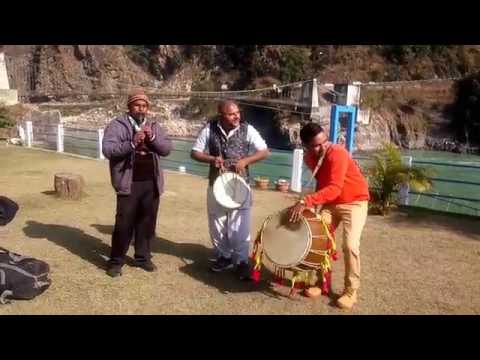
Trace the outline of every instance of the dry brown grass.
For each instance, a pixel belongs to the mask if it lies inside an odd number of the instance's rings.
[[[0,145],[0,193],[17,201],[21,205],[16,219],[0,232],[0,246],[47,261],[51,265],[53,285],[42,295],[31,301],[18,301],[0,308],[0,314],[342,314],[329,304],[328,297],[314,300],[298,297],[292,300],[278,294],[269,290],[267,284],[238,283],[231,273],[216,275],[209,273],[207,258],[211,253],[205,210],[206,179],[175,173],[167,173],[167,191],[162,199],[157,230],[158,238],[153,246],[154,260],[161,271],[151,274],[126,265],[123,277],[112,279],[104,274],[105,259],[109,253],[110,235],[114,218],[115,197],[110,185],[106,162],[78,159],[62,155]],[[480,234],[477,220],[432,214],[401,212],[388,218],[370,217],[362,241],[362,287],[359,304],[353,314],[478,314],[480,310]],[[78,202],[60,200],[51,195],[54,173],[64,171],[80,172],[86,180],[87,197]],[[255,191],[252,232],[256,233],[266,216],[287,206],[291,201],[280,193]],[[342,291],[343,256],[334,267],[334,291]]]

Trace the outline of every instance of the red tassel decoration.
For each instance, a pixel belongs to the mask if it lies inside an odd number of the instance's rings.
[[[253,270],[251,275],[251,279],[256,283],[260,282],[261,274],[262,273],[258,270]]]
[[[274,284],[279,285],[277,286],[282,286],[283,284],[283,278],[280,276],[276,275],[274,279]]]
[[[295,289],[305,289],[305,282],[296,282],[294,286]]]
[[[326,273],[325,272],[324,279],[321,289],[322,289],[322,295],[328,296],[330,292],[331,286],[331,273],[330,271]]]

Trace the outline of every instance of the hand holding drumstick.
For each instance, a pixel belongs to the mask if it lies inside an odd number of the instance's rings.
[[[214,157],[211,162],[216,168],[223,169],[224,167],[224,159],[220,156],[216,156],[218,157]]]

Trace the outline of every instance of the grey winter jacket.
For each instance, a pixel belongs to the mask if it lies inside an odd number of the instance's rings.
[[[105,130],[102,145],[102,150],[105,157],[109,159],[111,180],[112,185],[118,195],[129,195],[131,192],[131,188],[133,173],[133,166],[135,154],[133,143],[134,131],[127,114],[125,114],[116,118],[109,123]],[[157,180],[158,190],[161,196],[164,189],[164,182],[163,171],[160,165],[160,159],[169,155],[173,147],[171,140],[167,139],[166,134],[157,123],[152,123],[147,120],[147,124],[151,125],[154,136],[154,140],[148,145],[154,156],[155,177]]]

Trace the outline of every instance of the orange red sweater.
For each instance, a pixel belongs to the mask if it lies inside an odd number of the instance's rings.
[[[314,205],[331,204],[343,204],[352,202],[369,200],[369,195],[368,184],[365,178],[362,174],[358,166],[344,147],[340,145],[334,144],[328,149],[323,162],[316,176],[317,185],[315,193],[305,196],[304,200],[307,207],[313,207]],[[304,158],[306,164],[312,172],[316,167],[318,160],[315,156],[307,152]]]

